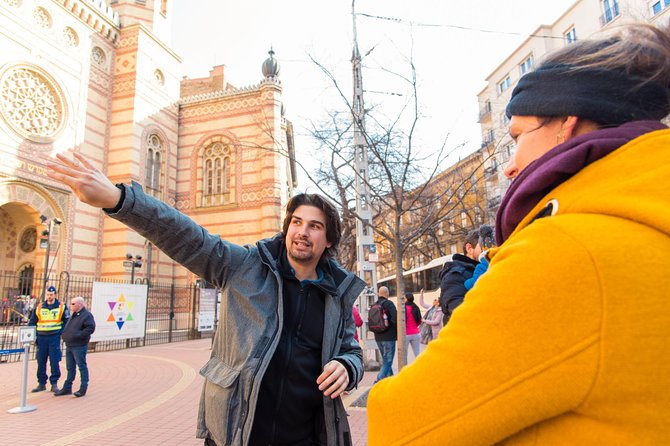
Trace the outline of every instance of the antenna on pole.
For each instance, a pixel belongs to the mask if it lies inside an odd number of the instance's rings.
[[[366,281],[373,292],[369,293],[368,302],[364,302],[361,308],[364,313],[372,303],[369,299],[376,295],[376,272],[375,263],[377,254],[372,229],[372,212],[370,206],[370,197],[368,183],[367,142],[365,127],[365,114],[363,92],[361,57],[358,46],[356,24],[355,0],[352,1],[353,41],[352,65],[353,75],[353,96],[352,113],[354,128],[354,165],[355,171],[356,213],[358,217],[356,223],[357,274]]]

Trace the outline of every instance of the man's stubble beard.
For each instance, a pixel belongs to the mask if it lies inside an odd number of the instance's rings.
[[[288,256],[294,261],[300,263],[309,263],[314,260],[314,256],[313,252],[306,253],[304,256],[298,256],[294,254],[292,249],[288,249]]]

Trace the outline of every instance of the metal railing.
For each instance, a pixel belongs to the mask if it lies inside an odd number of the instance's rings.
[[[92,342],[89,346],[91,352],[114,350],[200,338],[201,334],[197,329],[197,316],[199,309],[199,288],[193,285],[176,285],[172,283],[149,283],[146,312],[145,336],[137,338]],[[0,350],[18,348],[18,328],[28,323],[30,315],[39,301],[42,283],[40,271],[36,271],[32,277],[20,277],[14,274],[0,273]],[[56,286],[58,299],[68,303],[74,296],[81,296],[86,300],[88,309],[91,305],[93,283],[97,281],[122,283],[125,281],[114,281],[89,277],[73,277],[63,272],[58,279],[51,277],[48,284]],[[21,359],[21,353],[0,356],[0,362],[13,362]],[[35,358],[34,347],[31,351],[31,359]]]

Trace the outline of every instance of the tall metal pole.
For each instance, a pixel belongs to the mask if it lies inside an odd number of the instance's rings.
[[[48,278],[48,271],[50,252],[50,240],[54,221],[51,219],[48,226],[47,235],[46,247],[45,252],[45,262],[43,279],[42,302],[45,298],[46,294],[46,289]]]
[[[368,169],[366,135],[364,118],[365,112],[364,106],[361,57],[358,46],[356,24],[355,0],[352,1],[353,39],[352,68],[353,72],[353,99],[352,110],[354,129],[354,145],[355,151],[354,155],[356,206],[356,213],[358,217],[356,223],[356,238],[357,274],[368,283],[376,295],[376,273],[375,264],[365,257],[366,252],[376,254],[372,227],[373,223],[370,205],[370,196],[368,184]],[[367,309],[370,304],[369,297],[365,295],[365,300],[360,307],[364,320],[366,320]],[[362,346],[365,350],[365,334],[361,338]]]

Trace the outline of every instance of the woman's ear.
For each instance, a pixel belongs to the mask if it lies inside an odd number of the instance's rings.
[[[561,131],[565,139],[568,140],[577,136],[599,129],[598,124],[593,121],[582,118],[575,116],[567,116],[563,122],[561,126]]]
[[[564,139],[564,140],[568,140],[578,135],[577,130],[580,123],[580,118],[573,116],[567,116],[561,125],[561,133]]]

